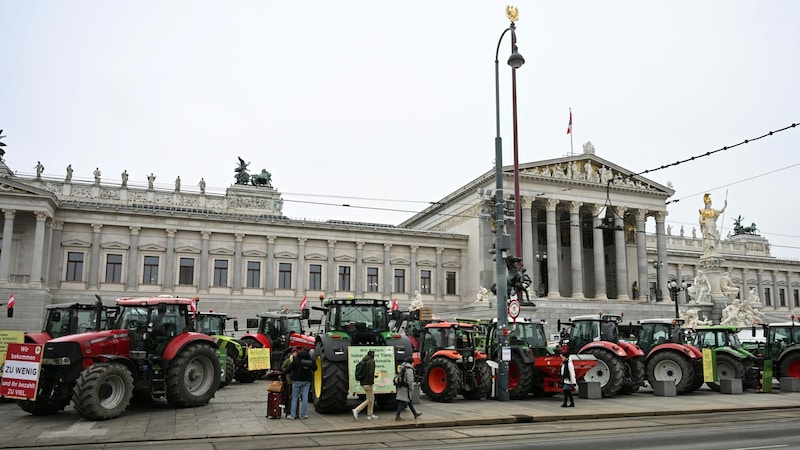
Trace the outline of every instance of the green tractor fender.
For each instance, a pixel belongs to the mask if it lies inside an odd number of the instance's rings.
[[[316,336],[316,347],[322,346],[325,358],[330,361],[338,362],[347,360],[349,347],[351,342],[348,334],[340,331],[327,332],[329,333],[320,334]],[[318,357],[323,355],[314,355]]]
[[[238,359],[244,358],[246,354],[246,348],[236,339],[232,337],[223,335],[212,335],[216,340],[217,347],[221,349],[225,349],[229,355],[234,355]]]

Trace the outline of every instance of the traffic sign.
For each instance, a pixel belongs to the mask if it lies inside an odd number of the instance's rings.
[[[519,316],[520,312],[520,303],[518,299],[514,298],[509,301],[508,308],[508,314],[512,319],[516,319]]]

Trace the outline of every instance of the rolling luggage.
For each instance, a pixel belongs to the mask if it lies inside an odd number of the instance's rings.
[[[282,414],[281,403],[282,405],[282,397],[280,392],[268,392],[268,396],[267,409],[266,413],[268,418],[276,419],[280,419]]]

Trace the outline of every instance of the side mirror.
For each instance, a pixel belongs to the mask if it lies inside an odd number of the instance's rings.
[[[61,315],[60,311],[55,311],[51,314],[50,318],[50,322],[60,322],[61,320]],[[7,317],[12,317],[13,313],[14,312],[10,310],[13,308],[9,308],[9,314],[11,314]]]
[[[305,320],[308,320],[310,316],[310,310],[307,308],[305,308],[301,310],[301,318]]]
[[[234,331],[239,331],[238,320],[237,318],[234,318],[233,323]]]

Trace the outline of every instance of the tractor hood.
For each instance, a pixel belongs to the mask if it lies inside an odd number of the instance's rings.
[[[51,340],[49,343],[75,343],[79,344],[83,357],[90,357],[98,355],[111,355],[128,354],[130,347],[130,339],[128,330],[102,330],[65,336]]]

